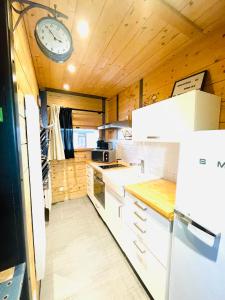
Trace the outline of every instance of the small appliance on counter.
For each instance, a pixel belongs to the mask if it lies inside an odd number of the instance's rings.
[[[111,162],[116,161],[116,150],[108,150],[98,149],[94,149],[96,150],[92,150],[92,159],[93,161],[102,162]]]
[[[97,149],[108,150],[113,150],[113,143],[111,142],[106,142],[103,140],[98,140],[97,143]]]

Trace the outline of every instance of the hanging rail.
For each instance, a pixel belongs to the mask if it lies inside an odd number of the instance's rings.
[[[54,8],[51,8],[45,5],[28,0],[11,0],[11,5],[13,9],[19,16],[13,29],[14,32],[20,21],[25,14],[31,9],[36,8],[40,8],[45,10],[49,12],[53,15],[54,18],[58,18],[60,17],[66,19],[68,19],[68,16],[56,10],[56,5],[54,5]],[[14,7],[12,3],[16,2],[22,5],[27,4],[28,6],[20,10]]]
[[[67,107],[63,107],[61,108],[70,109],[74,111],[78,111],[91,112],[101,114],[104,112],[102,111],[89,110],[83,109],[71,108]],[[48,104],[47,107],[50,107]]]

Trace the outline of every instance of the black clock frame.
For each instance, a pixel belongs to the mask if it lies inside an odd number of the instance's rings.
[[[34,34],[36,41],[39,47],[43,54],[55,62],[60,63],[62,63],[69,59],[74,49],[73,50],[72,38],[70,33],[68,29],[62,22],[57,19],[53,17],[47,16],[49,17],[44,17],[40,19],[37,23],[35,27]],[[40,23],[46,19],[52,19],[60,24],[62,27],[63,25],[65,32],[66,30],[70,39],[70,49],[64,54],[60,54],[54,53],[47,49],[43,44],[39,38],[38,34],[37,33],[37,28]]]

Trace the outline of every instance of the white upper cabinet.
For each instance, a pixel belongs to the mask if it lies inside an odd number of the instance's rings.
[[[179,142],[181,138],[192,131],[201,130],[207,130],[218,129],[219,124],[220,106],[221,98],[217,96],[205,92],[194,90],[181,95],[179,95],[174,97],[133,111],[132,116],[132,132],[134,141],[158,141]]]

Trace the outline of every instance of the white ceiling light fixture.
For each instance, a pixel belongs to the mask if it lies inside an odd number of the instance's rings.
[[[70,88],[69,84],[64,84],[63,87],[65,90],[69,90]]]
[[[89,26],[88,22],[84,20],[80,20],[77,25],[77,30],[81,38],[86,38],[89,34]]]
[[[67,68],[70,73],[74,73],[76,70],[76,66],[72,64],[69,64]]]

